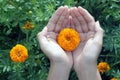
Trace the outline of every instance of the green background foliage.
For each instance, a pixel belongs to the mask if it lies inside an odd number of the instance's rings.
[[[47,23],[54,12],[59,6],[63,6],[66,5],[70,7],[76,6],[81,6],[88,10],[95,19],[95,20],[100,22],[101,26],[104,30],[104,38],[103,47],[100,55],[98,59],[98,63],[99,62],[103,61],[108,62],[111,68],[110,70],[102,74],[101,75],[103,80],[109,80],[114,77],[118,78],[118,80],[120,79],[120,28],[120,0],[0,0],[0,80],[46,80],[48,74],[49,68],[50,65],[49,60],[43,53],[40,49],[38,41],[36,37],[37,33],[42,30],[42,29]],[[23,45],[26,46],[29,52],[29,56],[27,60],[23,63],[16,63],[12,61],[11,60],[9,55],[10,49],[18,43]],[[26,21],[30,21],[34,24],[34,28],[30,30],[26,30],[22,28],[25,25]],[[78,79],[74,70],[72,70],[70,76],[69,80],[78,80]]]

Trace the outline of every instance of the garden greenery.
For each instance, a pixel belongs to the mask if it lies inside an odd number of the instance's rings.
[[[116,78],[120,80],[120,5],[120,0],[0,0],[0,80],[46,80],[48,73],[50,64],[48,59],[43,53],[40,49],[38,41],[36,37],[36,34],[43,29],[43,28],[47,23],[54,12],[59,6],[63,6],[66,5],[70,7],[76,6],[81,6],[88,10],[95,19],[95,20],[100,22],[101,26],[104,30],[104,38],[103,47],[100,55],[98,59],[98,63],[101,62],[107,62],[110,66],[110,70],[103,73],[101,73],[102,79],[103,80],[109,80],[112,78]],[[21,63],[13,62],[10,58],[10,50],[17,44],[21,44],[25,46],[28,50],[28,58],[25,62]],[[76,73],[72,69],[69,80],[78,80]],[[27,29],[25,26],[29,21],[29,25],[27,25]]]

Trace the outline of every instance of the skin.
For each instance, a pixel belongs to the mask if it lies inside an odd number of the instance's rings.
[[[40,46],[42,50],[50,60],[50,68],[48,78],[47,80],[68,80],[70,71],[72,67],[73,63],[72,57],[72,53],[71,52],[67,52],[62,49],[58,44],[56,40],[57,35],[61,29],[62,29],[66,26],[69,25],[69,14],[68,7],[64,6],[66,7],[61,6],[61,7],[57,9],[57,10],[53,15],[49,21],[47,25],[47,27],[46,27],[41,31],[43,32],[38,33],[38,38],[40,45]]]
[[[103,31],[99,24],[99,22],[95,22],[94,18],[90,15],[88,11],[81,7],[75,8],[77,7],[73,7],[69,9],[68,8],[67,6],[60,6],[52,16],[49,21],[46,27],[40,32],[39,32],[37,36],[41,49],[48,58],[49,58],[50,62],[50,68],[48,78],[47,80],[68,80],[70,71],[72,67],[73,66],[78,76],[79,80],[101,80],[100,74],[99,73],[97,69],[97,59],[101,50],[103,37]],[[78,31],[80,35],[81,41],[79,45],[74,51],[68,52],[63,50],[58,44],[56,40],[56,38],[59,32],[65,27],[69,27],[73,28],[77,31]]]
[[[103,38],[103,30],[100,26],[99,21],[95,22],[94,18],[89,14],[89,12],[81,7],[76,8],[76,7],[72,8],[71,7],[70,11],[72,18],[72,22],[73,28],[75,28],[79,33],[81,38],[81,42],[77,48],[77,49],[73,51],[73,58],[74,68],[77,73],[79,79],[82,80],[101,80],[100,74],[99,73],[97,69],[97,59],[101,50],[102,46]]]

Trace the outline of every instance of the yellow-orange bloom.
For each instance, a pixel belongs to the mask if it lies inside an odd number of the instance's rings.
[[[117,78],[111,78],[113,79],[109,79],[112,80],[117,80]]]
[[[34,26],[31,22],[27,21],[24,27],[22,27],[28,30],[32,29]]]
[[[25,46],[21,45],[22,44],[18,44],[12,48],[10,52],[10,57],[12,61],[17,62],[24,62],[28,57],[28,51]]]
[[[98,68],[99,72],[103,73],[111,69],[110,68],[110,67],[108,63],[104,62],[100,62],[98,65]]]
[[[57,39],[58,43],[64,50],[68,51],[72,51],[73,50],[79,45],[80,41],[80,36],[78,32],[71,28],[66,28],[62,30],[58,35]]]

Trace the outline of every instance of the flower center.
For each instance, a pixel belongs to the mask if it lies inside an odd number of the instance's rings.
[[[66,36],[66,40],[69,41],[70,41],[71,37],[70,39],[70,36]]]
[[[19,57],[21,56],[21,52],[19,51],[15,54]]]

